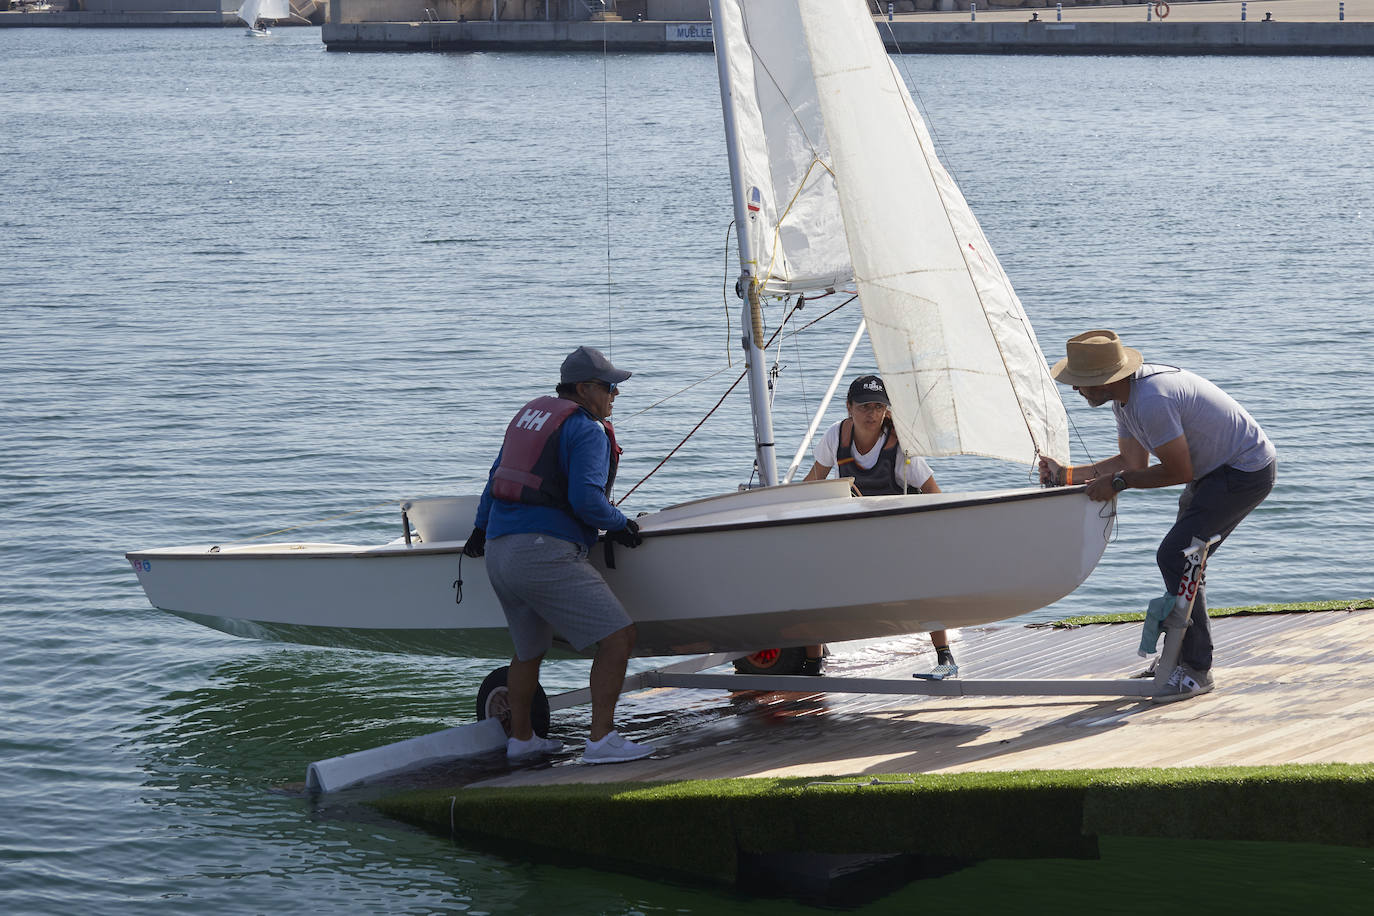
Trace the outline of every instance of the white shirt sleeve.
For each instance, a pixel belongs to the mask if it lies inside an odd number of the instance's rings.
[[[897,465],[897,477],[901,480],[904,475],[906,485],[912,490],[917,490],[928,480],[933,476],[933,472],[923,457],[914,455],[907,463],[901,454],[896,457]]]
[[[813,454],[814,462],[834,469],[837,460],[836,455],[838,448],[840,436],[840,428],[842,421],[838,421],[827,429],[815,446]]]

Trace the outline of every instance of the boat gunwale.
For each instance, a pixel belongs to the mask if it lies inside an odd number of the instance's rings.
[[[1059,497],[1085,491],[1086,485],[1069,486],[1039,489],[1030,488],[999,492],[995,495],[870,509],[859,511],[781,519],[777,518],[748,521],[694,525],[661,530],[648,529],[641,532],[643,539],[655,539],[685,535],[862,520]],[[138,559],[214,559],[218,560],[331,559],[370,559],[402,556],[462,554],[464,542],[446,541],[428,545],[384,545],[348,552],[340,550],[318,551],[295,549],[287,551],[255,553],[247,550],[220,552],[181,553],[185,548],[156,548],[127,552],[124,557],[131,561]]]

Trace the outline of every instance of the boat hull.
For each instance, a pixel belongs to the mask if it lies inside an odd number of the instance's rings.
[[[638,549],[615,548],[615,568],[607,570],[602,547],[593,550],[594,561],[637,624],[639,655],[669,655],[803,645],[962,627],[1014,617],[1050,604],[1077,588],[1096,565],[1111,534],[1113,504],[1091,503],[1079,488],[857,498],[833,481],[713,498],[640,518],[645,540]],[[443,517],[419,525],[425,541],[368,548],[339,545],[269,545],[247,549],[173,548],[135,552],[128,555],[153,606],[236,635],[311,644],[428,654],[505,657],[510,650],[503,613],[487,579],[483,560],[462,557],[460,539],[435,540],[471,526],[471,499],[436,501]],[[437,507],[415,504],[412,518]]]

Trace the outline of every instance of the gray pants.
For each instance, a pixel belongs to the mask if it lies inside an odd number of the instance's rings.
[[[1158,548],[1156,557],[1167,591],[1176,594],[1183,573],[1184,563],[1182,552],[1196,537],[1206,540],[1217,533],[1223,538],[1209,551],[1209,558],[1245,517],[1265,499],[1272,489],[1276,475],[1276,463],[1272,462],[1266,468],[1251,472],[1242,471],[1225,465],[1189,483],[1180,498],[1176,522]],[[1180,660],[1186,666],[1200,672],[1211,670],[1213,659],[1213,650],[1204,585],[1197,590],[1192,607],[1191,619],[1182,644]]]
[[[542,656],[551,645],[556,632],[579,652],[632,623],[628,615],[600,573],[589,563],[587,547],[541,533],[517,533],[492,538],[486,542],[486,568],[488,577],[505,613],[518,660],[528,661]]]

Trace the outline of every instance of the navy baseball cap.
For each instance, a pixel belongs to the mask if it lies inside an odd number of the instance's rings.
[[[890,407],[890,401],[883,382],[881,378],[875,375],[866,375],[855,379],[851,384],[848,390],[847,400],[855,404],[872,403],[880,403]]]

